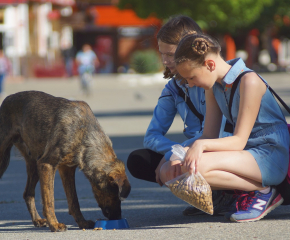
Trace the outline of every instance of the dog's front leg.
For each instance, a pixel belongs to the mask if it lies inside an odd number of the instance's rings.
[[[94,222],[90,220],[87,221],[83,216],[80,210],[80,208],[76,191],[75,182],[75,173],[76,167],[70,167],[63,165],[62,165],[57,168],[61,177],[68,203],[69,210],[69,214],[73,216],[79,227],[79,228],[84,229],[93,229],[94,227]]]
[[[43,214],[46,218],[50,228],[52,232],[66,231],[67,229],[66,225],[62,223],[58,223],[57,219],[55,215],[54,198],[54,180],[55,176],[56,168],[51,165],[47,163],[38,162],[38,170],[40,181],[41,192],[43,204]]]

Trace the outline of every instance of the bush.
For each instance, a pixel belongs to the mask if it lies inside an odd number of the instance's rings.
[[[149,50],[139,50],[134,52],[131,57],[130,62],[130,66],[138,73],[152,73],[157,72],[161,69],[162,65],[160,58],[158,54],[155,50],[151,49]]]

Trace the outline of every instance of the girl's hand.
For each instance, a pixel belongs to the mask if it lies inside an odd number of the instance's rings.
[[[168,161],[163,164],[160,170],[160,180],[161,180],[163,184],[168,181],[173,179],[182,174],[181,167],[181,161],[179,160],[175,160],[173,161]]]
[[[155,170],[156,180],[156,182],[161,186],[163,186],[163,184],[166,183],[161,181],[161,177],[160,170],[163,164],[167,162],[166,161],[165,157],[163,157]],[[177,175],[175,174],[179,174],[180,170],[175,168],[180,168],[177,166],[174,165],[176,164],[173,164],[169,171],[171,173],[168,173],[168,177],[169,179],[171,175],[172,176],[176,175],[176,176],[172,178],[172,179],[176,177]],[[180,164],[180,158],[174,154],[172,154],[172,155],[169,162],[174,161],[178,161],[179,166]],[[166,179],[168,178],[166,177],[165,177]]]
[[[184,159],[183,165],[191,175],[193,172],[197,173],[198,171],[198,165],[201,158],[201,156],[204,150],[204,147],[201,140],[196,140],[192,146],[188,149],[186,155]]]
[[[163,157],[155,170],[156,178],[156,182],[161,186],[163,186],[163,184],[160,178],[160,170],[163,164],[166,162],[165,157]]]

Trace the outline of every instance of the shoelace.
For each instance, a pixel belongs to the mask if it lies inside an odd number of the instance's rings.
[[[255,196],[255,192],[246,192],[242,194],[238,197],[236,204],[236,207],[237,211],[242,210],[240,211],[245,211],[247,210],[249,206],[253,201],[256,197]]]
[[[231,199],[230,203],[231,201],[231,205],[234,201],[235,203],[235,200],[239,198],[244,192],[240,190],[234,190],[234,194],[232,195]]]

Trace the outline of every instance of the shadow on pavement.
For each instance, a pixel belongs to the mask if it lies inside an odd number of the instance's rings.
[[[172,228],[172,225],[177,228],[190,228],[190,223],[201,223],[205,222],[212,223],[216,222],[225,223],[223,216],[211,216],[206,214],[198,216],[187,217],[182,215],[182,211],[189,205],[173,195],[168,188],[159,186],[158,184],[139,180],[134,178],[127,172],[128,177],[132,187],[131,193],[128,197],[122,204],[122,211],[123,217],[127,219],[131,229],[136,229]],[[50,231],[49,228],[34,228],[23,198],[22,197],[26,182],[26,175],[25,162],[18,156],[12,155],[10,165],[0,181],[0,207],[1,211],[0,218],[0,232],[17,231]],[[94,221],[104,217],[93,195],[90,183],[81,171],[76,170],[76,185],[79,201],[84,217],[88,220],[90,219]],[[78,227],[73,218],[68,214],[68,210],[66,198],[58,172],[55,178],[55,208],[58,221],[66,224],[68,229],[77,230]],[[127,158],[131,151],[139,148],[143,148],[143,136],[110,136],[115,150],[118,157],[126,163]],[[265,217],[262,221],[274,220],[290,219],[290,206],[282,206],[277,209]],[[36,189],[36,206],[41,216],[42,208],[39,183]],[[168,137],[176,142],[180,142],[184,140],[183,134],[169,134]]]

